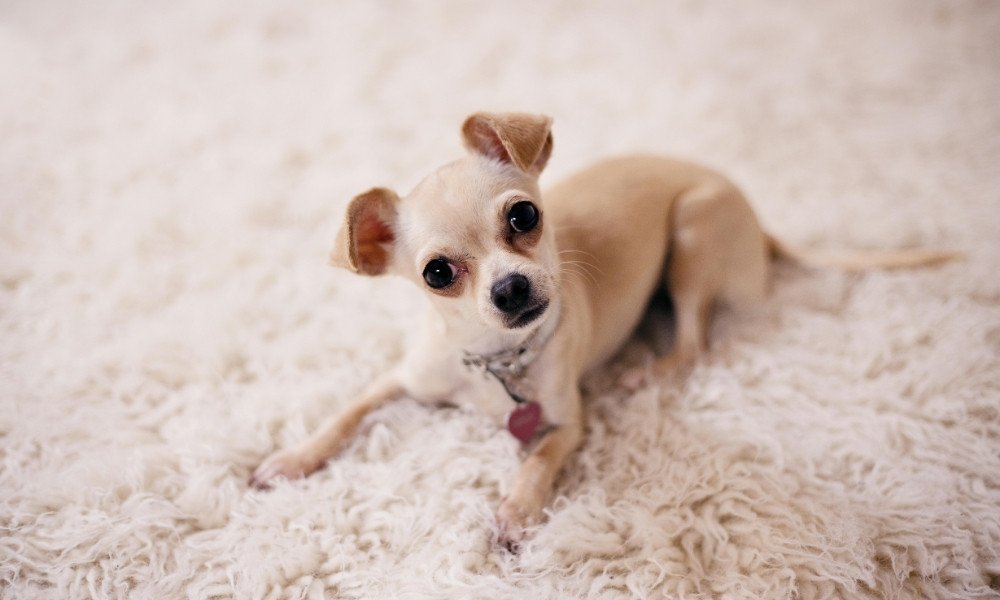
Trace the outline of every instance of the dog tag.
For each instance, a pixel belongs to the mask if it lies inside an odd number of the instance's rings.
[[[511,434],[525,444],[531,440],[535,433],[541,419],[541,406],[536,402],[522,402],[507,416],[507,427]]]

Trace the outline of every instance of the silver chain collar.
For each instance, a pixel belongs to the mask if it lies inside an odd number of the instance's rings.
[[[465,352],[462,361],[467,368],[475,368],[482,369],[484,373],[495,377],[503,386],[508,395],[518,404],[530,401],[531,392],[524,379],[525,373],[542,351],[557,327],[553,326],[543,336],[539,336],[545,327],[544,325],[529,336],[524,342],[512,348],[495,353],[486,355]]]

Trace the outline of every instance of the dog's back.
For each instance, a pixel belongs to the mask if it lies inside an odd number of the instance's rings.
[[[666,158],[647,156],[634,156],[605,160],[573,175],[545,191],[543,196],[547,222],[554,227],[563,268],[562,279],[564,294],[580,296],[579,300],[568,302],[572,306],[585,306],[592,329],[592,350],[588,367],[601,363],[616,351],[636,326],[656,288],[666,281],[665,271],[673,235],[703,235],[703,229],[697,233],[678,227],[678,218],[682,219],[693,210],[710,211],[719,227],[728,231],[711,232],[715,235],[743,237],[747,240],[735,245],[740,249],[727,261],[740,263],[740,269],[750,275],[739,280],[747,287],[761,290],[766,279],[766,256],[764,240],[751,210],[738,190],[722,176],[704,167]],[[678,204],[678,200],[697,190],[704,190],[712,205],[695,199]]]

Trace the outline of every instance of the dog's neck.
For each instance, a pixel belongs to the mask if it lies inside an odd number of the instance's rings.
[[[532,400],[531,395],[532,391],[525,381],[526,374],[531,366],[542,353],[557,328],[559,321],[559,308],[557,304],[550,309],[551,313],[546,316],[545,322],[522,338],[518,343],[512,344],[494,351],[483,353],[464,350],[462,362],[466,367],[480,369],[497,379],[516,403],[521,403]]]

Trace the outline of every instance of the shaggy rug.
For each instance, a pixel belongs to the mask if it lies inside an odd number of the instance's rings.
[[[5,598],[997,598],[1000,594],[1000,26],[1000,4],[967,0],[664,2],[578,0],[481,2],[53,1],[9,0],[0,4],[0,593]],[[399,356],[423,299],[406,281],[361,278],[325,265],[346,201],[375,184],[406,191],[428,171],[462,153],[457,127],[475,110],[526,110],[554,116],[555,151],[542,186],[600,157],[638,150],[678,155],[714,165],[744,187],[769,231],[792,245],[816,248],[928,247],[964,251],[966,259],[937,268],[853,274],[779,263],[770,298],[758,306],[724,308],[713,326],[711,351],[688,377],[667,377],[630,396],[615,385],[615,375],[669,343],[668,314],[654,314],[614,362],[586,382],[586,441],[564,469],[545,520],[517,555],[496,548],[493,513],[522,457],[518,442],[479,415],[399,401],[368,417],[354,443],[316,475],[262,492],[248,489],[248,475],[270,451],[299,441]]]

